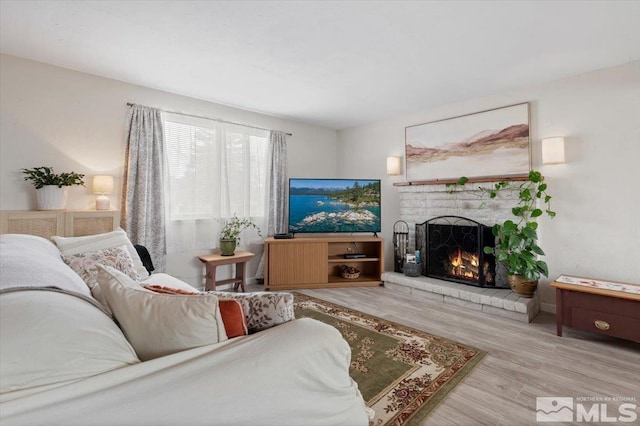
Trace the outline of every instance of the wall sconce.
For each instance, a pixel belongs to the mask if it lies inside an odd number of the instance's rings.
[[[387,175],[392,176],[401,174],[401,162],[402,158],[398,156],[390,156],[392,157],[387,157]]]
[[[113,176],[101,175],[96,175],[93,179],[93,192],[96,194],[100,194],[96,199],[96,210],[108,210],[110,207],[110,201],[106,194],[112,194],[114,189],[114,180]]]
[[[565,163],[565,156],[564,137],[552,137],[550,138],[546,138],[541,140],[542,156],[542,163],[546,165],[554,164],[558,164]]]

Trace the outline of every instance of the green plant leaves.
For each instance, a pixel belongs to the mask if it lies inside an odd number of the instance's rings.
[[[36,167],[31,169],[22,169],[21,172],[25,175],[24,180],[27,181],[31,181],[36,189],[40,189],[45,186],[50,185],[54,185],[59,187],[79,185],[84,186],[84,174],[80,174],[73,172],[67,173],[55,174],[52,167]]]
[[[551,219],[557,215],[550,207],[551,196],[546,193],[548,186],[544,181],[544,177],[539,171],[531,170],[528,176],[528,180],[522,182],[506,181],[495,183],[492,189],[478,188],[481,195],[490,199],[496,199],[501,191],[517,191],[518,196],[516,205],[510,210],[517,221],[507,220],[500,224],[495,224],[492,228],[492,233],[496,238],[496,247],[483,247],[484,253],[495,255],[497,261],[504,263],[510,274],[519,274],[530,280],[539,279],[540,275],[548,276],[548,268],[545,262],[537,259],[537,256],[544,256],[544,252],[537,244],[538,238],[537,234],[538,224],[535,219],[546,213]],[[468,182],[467,177],[459,178],[457,185],[463,185]],[[538,207],[537,203],[544,203],[544,206]],[[483,201],[481,207],[486,206]]]
[[[232,219],[226,221],[224,226],[221,231],[220,239],[231,240],[236,240],[237,242],[241,239],[239,237],[242,231],[249,228],[253,228],[257,230],[257,234],[261,237],[261,232],[257,225],[254,224],[250,219],[246,218],[239,219],[235,214]]]
[[[545,179],[539,171],[531,170],[528,177],[531,182],[535,183],[539,183],[543,181]]]
[[[536,239],[537,237],[537,235],[536,230],[528,226],[526,226],[522,228],[522,234],[527,238],[532,239]]]
[[[506,220],[503,224],[502,228],[507,232],[512,232],[516,230],[517,229],[517,225],[512,221],[510,220]]]
[[[532,198],[531,194],[531,190],[527,188],[520,190],[519,196],[520,200],[524,202],[530,201]]]

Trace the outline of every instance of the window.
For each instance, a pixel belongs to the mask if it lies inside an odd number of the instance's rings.
[[[173,241],[179,242],[174,246],[175,251],[215,247],[220,220],[234,216],[249,217],[260,226],[265,221],[266,209],[269,131],[193,117],[166,113],[163,118],[167,173],[165,180],[166,184],[167,228],[168,245],[172,246],[169,235],[174,234]],[[193,238],[185,237],[185,233],[194,234]],[[175,222],[192,222],[190,225]]]

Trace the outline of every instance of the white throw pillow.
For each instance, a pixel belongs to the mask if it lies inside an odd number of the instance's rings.
[[[63,254],[62,257],[65,263],[71,267],[85,282],[92,290],[96,283],[96,277],[98,273],[97,265],[110,266],[122,272],[134,280],[139,280],[140,278],[134,265],[131,257],[125,245],[122,246],[75,254]]]
[[[110,248],[117,247],[125,245],[134,263],[138,275],[143,279],[150,275],[144,266],[135,248],[127,236],[126,232],[120,228],[118,230],[106,233],[79,237],[67,237],[53,236],[51,238],[63,255],[70,255]]]
[[[98,283],[114,316],[122,328],[125,335],[141,360],[145,361],[189,349],[228,340],[219,310],[218,297],[211,295],[177,295],[159,294],[136,288],[128,277],[113,268],[99,266]]]
[[[90,289],[80,277],[64,263],[56,246],[51,241],[38,237],[29,235],[8,234],[0,236],[0,288],[53,286],[63,289],[80,293],[86,296],[90,296]]]
[[[96,281],[91,290],[91,294],[103,307],[108,314],[113,318],[113,313],[110,308],[106,298],[99,284],[102,281],[114,280],[126,287],[143,291],[151,292],[117,269],[110,267],[107,265],[98,265],[97,268]]]
[[[157,285],[177,289],[194,292],[199,292],[197,289],[181,280],[174,277],[165,273],[152,273],[148,278],[141,280],[140,285]]]

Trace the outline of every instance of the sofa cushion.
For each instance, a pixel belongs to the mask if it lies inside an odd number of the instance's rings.
[[[113,313],[109,305],[105,295],[99,283],[100,280],[116,280],[121,284],[126,287],[139,290],[150,291],[143,288],[138,282],[133,280],[127,275],[115,268],[105,265],[96,266],[96,281],[91,290],[91,294],[102,306],[107,314],[113,318]]]
[[[247,323],[248,330],[250,334],[270,328],[293,320],[295,317],[293,306],[293,294],[284,292],[264,292],[236,293],[220,291],[209,291],[206,293],[215,295],[221,300],[238,300],[241,304]],[[142,285],[156,285],[193,292],[198,290],[188,284],[172,276],[162,273],[157,274],[153,274],[147,279],[141,282]]]
[[[284,292],[265,292],[237,293],[214,291],[209,291],[204,294],[212,294],[217,296],[221,300],[236,300],[241,303],[243,311],[247,320],[247,325],[249,333],[255,333],[290,321],[295,319],[293,304],[294,299],[292,294]]]
[[[235,300],[219,300],[219,305],[221,314],[227,335],[230,338],[246,335],[248,334],[247,322],[243,311],[241,303]]]
[[[144,278],[148,277],[149,273],[143,265],[141,260],[136,250],[123,229],[118,230],[106,233],[79,237],[65,237],[55,236],[51,238],[63,255],[70,255],[123,246],[126,246],[128,252],[132,259],[139,277]]]
[[[138,289],[128,283],[130,279],[112,268],[99,266],[98,282],[110,308],[128,340],[131,344],[141,360],[145,361],[200,346],[217,343],[228,339],[226,335],[220,314],[217,297],[213,295],[171,295],[154,293],[144,289]]]
[[[86,298],[72,296],[77,292],[66,294],[53,289],[34,288],[24,290],[4,289],[0,295],[0,379],[0,394],[17,391],[36,392],[43,387],[61,385],[140,362],[134,351],[116,324]]]
[[[219,300],[219,306],[226,333],[228,338],[236,337],[248,334],[247,322],[240,302],[233,300]],[[168,287],[156,285],[143,285],[143,288],[150,290],[156,293],[167,294],[194,295],[202,294],[200,292],[180,289],[176,289]]]
[[[190,292],[194,292],[199,293],[197,289],[183,281],[165,273],[155,273],[144,279],[141,282],[142,285],[153,285],[166,287],[174,289],[178,289],[183,290]]]
[[[95,285],[98,272],[97,267],[98,264],[112,267],[122,272],[134,280],[139,280],[140,278],[129,253],[125,245],[114,247],[88,252],[64,255],[62,257],[65,263],[69,265],[85,282],[92,290]]]

